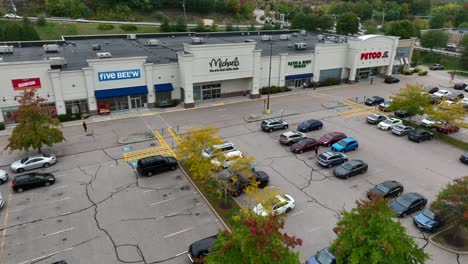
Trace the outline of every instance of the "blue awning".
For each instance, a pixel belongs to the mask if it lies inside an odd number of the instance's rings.
[[[158,84],[154,85],[156,92],[166,92],[173,91],[174,89],[172,83],[164,83],[162,84]]]
[[[313,73],[308,73],[304,74],[290,75],[285,77],[286,80],[298,79],[302,79],[309,78],[313,77]]]
[[[140,86],[121,88],[112,89],[100,90],[95,90],[95,96],[98,100],[99,99],[114,97],[125,96],[143,94],[148,94],[148,90],[146,85],[142,86]]]

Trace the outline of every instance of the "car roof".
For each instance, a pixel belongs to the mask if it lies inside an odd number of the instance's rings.
[[[229,157],[240,156],[238,157],[242,156],[242,152],[238,150],[234,151],[232,151],[225,153],[224,154],[225,157]]]
[[[264,122],[271,123],[272,122],[276,122],[281,121],[283,120],[277,119],[265,119]]]
[[[379,96],[373,96],[368,99],[373,99],[371,98],[376,99],[385,99]]]
[[[336,155],[336,154],[343,155],[343,153],[331,151],[326,151],[328,152],[324,152],[320,154],[323,155],[327,157],[330,157]]]
[[[348,137],[341,140],[344,140],[346,142],[358,141],[354,138],[352,137]]]
[[[429,132],[423,129],[416,129],[412,131],[414,132],[412,133],[415,133],[420,134],[424,132]]]
[[[407,193],[401,196],[406,200],[410,201],[414,201],[418,199],[424,199],[424,197],[418,193],[416,193],[412,192],[414,193]]]
[[[285,136],[288,137],[299,134],[298,132],[294,131],[287,131],[282,134],[283,135]]]
[[[355,159],[355,160],[348,161],[349,164],[354,165],[360,164],[364,164],[365,163],[361,160],[359,160]]]
[[[402,186],[402,184],[397,181],[391,180],[387,181],[385,181],[379,184],[385,185],[383,186],[391,187]]]
[[[340,132],[330,132],[325,135],[329,134],[333,136],[342,135],[344,135],[344,133]]]
[[[262,171],[255,171],[254,173],[256,177],[257,178],[261,180],[268,179],[269,179],[269,176],[266,172]]]
[[[193,252],[190,253],[195,253],[195,255],[198,255],[200,251],[203,251],[212,247],[215,242],[217,238],[217,235],[215,235],[197,241],[191,244],[190,247]]]

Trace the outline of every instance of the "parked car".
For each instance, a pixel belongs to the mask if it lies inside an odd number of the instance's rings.
[[[321,165],[329,168],[333,166],[342,164],[343,163],[348,161],[348,156],[343,153],[339,152],[327,151],[329,152],[324,152],[318,155],[316,161]]]
[[[377,96],[374,96],[370,97],[365,100],[365,104],[369,106],[374,106],[384,102],[385,100],[384,98]]]
[[[188,256],[192,264],[193,263],[203,263],[203,259],[210,254],[210,249],[214,246],[217,239],[217,235],[214,235],[197,241],[193,243],[189,246],[188,252]]]
[[[305,264],[336,264],[336,258],[333,253],[332,254],[329,250],[329,248],[324,248],[316,253],[316,254],[308,259]]]
[[[420,125],[425,127],[432,128],[442,124],[443,122],[439,120],[435,120],[429,117],[425,117],[427,118],[422,119],[420,123]]]
[[[457,126],[453,124],[449,124],[445,126],[438,126],[436,129],[437,131],[442,133],[445,134],[449,134],[453,133],[458,132],[460,128]]]
[[[32,155],[24,158],[20,160],[16,161],[11,164],[10,169],[14,172],[20,173],[25,171],[26,170],[30,170],[38,168],[47,168],[52,165],[56,163],[56,157],[54,154],[46,153],[42,153],[40,154]]]
[[[301,124],[298,125],[298,131],[303,132],[307,132],[315,130],[319,130],[323,127],[323,123],[321,121],[312,119],[301,123]]]
[[[398,217],[404,217],[407,215],[419,210],[423,209],[427,203],[427,199],[423,196],[421,194],[415,193],[406,193],[408,194],[404,194],[399,197],[395,199],[390,201],[389,204],[390,207],[395,213]]]
[[[332,151],[341,152],[346,152],[352,150],[357,150],[359,145],[357,140],[351,137],[347,137],[333,144],[331,148]]]
[[[282,134],[281,135],[279,139],[280,143],[286,144],[287,145],[291,145],[305,138],[306,138],[306,134],[305,134],[301,132],[292,131],[288,131]]]
[[[417,129],[410,131],[408,134],[408,139],[415,141],[419,143],[425,140],[429,140],[433,139],[433,133],[430,132],[422,129]]]
[[[403,185],[397,181],[389,180],[391,181],[385,181],[379,184],[375,185],[375,187],[371,189],[367,192],[367,196],[371,201],[374,197],[379,196],[385,198],[392,198],[398,196],[399,196],[403,193],[404,189]]]
[[[3,207],[5,203],[4,197],[3,196],[1,192],[0,194],[0,208],[4,208]]]
[[[385,78],[384,81],[385,83],[390,84],[395,83],[399,83],[400,81],[399,79],[393,76],[389,76]]]
[[[346,179],[347,179],[352,176],[359,174],[363,174],[367,171],[368,167],[368,164],[361,160],[351,160],[335,168],[334,173],[334,174],[337,178]]]
[[[219,158],[220,156],[219,156],[216,158],[214,158],[210,161],[213,166],[217,169],[225,168],[223,169],[225,169],[229,167],[239,159],[244,157],[241,151],[235,150],[237,151],[233,151],[222,154],[222,157],[223,158]]]
[[[406,110],[400,109],[394,112],[395,116],[399,117],[400,118],[405,118],[411,116],[412,116],[414,115],[410,113]]]
[[[459,160],[463,163],[468,164],[468,152],[466,152],[460,156]]]
[[[288,124],[286,121],[278,119],[268,119],[263,121],[262,120],[261,127],[263,131],[271,132],[275,130],[283,129],[287,129],[288,128]]]
[[[386,100],[378,105],[378,109],[381,111],[388,112],[387,108],[388,108],[393,100],[391,99],[386,99]]]
[[[403,124],[401,119],[391,118],[390,118],[381,122],[377,125],[377,129],[378,128],[382,130],[387,130],[391,129],[395,126]]]
[[[443,226],[443,221],[431,210],[427,208],[424,209],[424,210],[414,217],[413,222],[418,228],[424,231],[432,232],[436,232],[439,228]]]
[[[31,172],[33,173],[29,173],[15,176],[15,177],[12,182],[12,189],[17,192],[22,192],[25,190],[35,188],[37,187],[48,186],[55,183],[55,177],[50,173],[43,173]]]
[[[319,148],[321,142],[315,139],[311,138],[305,138],[294,144],[290,147],[291,152],[295,153],[299,153],[301,154],[304,152],[310,151]]]
[[[264,202],[264,204],[260,203],[256,205],[253,209],[254,213],[258,214],[256,215],[267,216],[269,213],[270,208],[271,210],[274,214],[280,215],[278,214],[289,213],[295,206],[295,202],[293,198],[289,195],[287,194],[283,194],[285,195],[276,195],[275,197],[268,201]],[[267,208],[264,207],[267,206]]]
[[[157,173],[158,173],[170,170],[176,170],[178,165],[177,159],[171,156],[155,155],[157,156],[152,156],[141,159],[137,161],[137,170],[141,175],[152,176]]]
[[[468,85],[464,83],[456,83],[453,88],[456,90],[464,90]]]
[[[319,140],[322,146],[328,147],[329,146],[337,142],[342,139],[346,138],[347,136],[347,135],[341,132],[331,132],[322,136]]]
[[[426,86],[425,89],[429,94],[434,94],[434,93],[439,91],[439,88],[437,86],[429,85],[430,86]]]
[[[452,92],[449,92],[451,93],[447,94],[445,98],[447,99],[455,102],[464,98],[464,94],[461,92],[456,91]]]
[[[216,145],[213,146],[206,149],[201,153],[203,157],[208,158],[222,154],[237,150],[233,143],[228,142],[224,142],[224,143]]]
[[[434,64],[428,67],[430,68],[428,69],[433,70],[444,70],[444,66],[440,64]]]
[[[394,126],[392,129],[392,133],[399,136],[404,136],[408,134],[408,133],[414,129],[413,127],[400,124],[401,125]]]
[[[461,99],[461,100],[457,102],[457,104],[468,105],[468,98],[465,98]]]
[[[373,124],[377,124],[389,118],[390,117],[388,117],[384,115],[376,114],[372,114],[366,118],[367,123]]]
[[[0,171],[0,184],[4,184],[3,183],[8,181],[8,175],[7,171],[1,170]]]
[[[432,95],[432,97],[440,99],[444,98],[451,92],[447,90],[440,90],[436,92]]]
[[[226,187],[227,187],[226,191],[234,197],[238,197],[244,192],[246,188],[252,184],[252,182],[256,182],[258,188],[262,189],[268,186],[270,179],[269,175],[265,172],[261,171],[253,171],[249,172],[245,170],[244,172],[240,172],[235,175],[235,177],[230,177],[227,181]]]
[[[22,17],[12,13],[8,13],[3,16],[4,18],[13,19],[21,19]]]

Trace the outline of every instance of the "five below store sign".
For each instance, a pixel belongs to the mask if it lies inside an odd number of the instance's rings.
[[[114,71],[102,72],[98,72],[98,77],[99,81],[108,81],[119,80],[130,79],[141,78],[141,73],[139,69],[134,69],[130,70]]]

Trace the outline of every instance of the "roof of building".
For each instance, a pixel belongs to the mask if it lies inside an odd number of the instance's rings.
[[[127,35],[103,35],[81,36],[64,36],[63,40],[55,41],[20,42],[11,42],[1,43],[5,45],[12,45],[16,48],[12,54],[0,54],[3,63],[14,62],[41,61],[53,57],[63,57],[68,63],[60,69],[65,70],[79,70],[88,66],[87,59],[97,59],[97,53],[109,52],[113,58],[118,58],[142,56],[147,56],[147,63],[164,64],[177,62],[177,52],[183,51],[183,43],[191,43],[193,37],[201,37],[205,44],[215,44],[257,42],[257,49],[262,49],[262,56],[270,56],[270,43],[274,43],[271,47],[273,56],[284,53],[293,54],[303,54],[312,53],[320,37],[323,43],[333,43],[344,42],[345,38],[332,35],[323,35],[309,32],[304,36],[294,31],[283,31],[240,32],[192,33],[136,34],[136,39],[127,39]],[[42,46],[46,44],[59,44],[59,52],[45,52]],[[294,43],[306,43],[305,49],[298,50],[294,47]],[[148,40],[158,39],[161,45],[149,46]],[[261,36],[272,35],[272,41],[263,41]],[[280,35],[289,35],[289,40],[280,40]],[[96,44],[100,45],[101,50],[93,50],[92,46]]]

